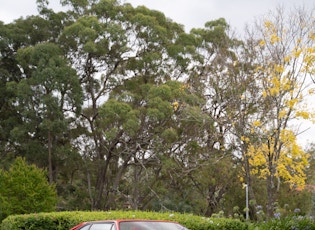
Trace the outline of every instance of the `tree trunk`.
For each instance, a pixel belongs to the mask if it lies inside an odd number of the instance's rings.
[[[271,175],[267,176],[267,182],[266,180],[267,186],[267,218],[272,218],[274,214],[274,207],[275,197],[274,199],[275,192],[274,177],[274,173],[273,166],[272,164],[268,167],[270,167],[270,174]]]
[[[96,185],[96,195],[94,201],[93,207],[97,210],[101,210],[105,208],[102,204],[104,194],[109,194],[109,192],[112,188],[112,186],[111,185],[107,185],[107,192],[105,191],[105,187],[108,175],[107,174],[109,167],[109,165],[113,157],[114,152],[113,152],[119,140],[123,133],[122,129],[117,135],[115,139],[107,150],[105,150],[103,146],[105,146],[105,145],[102,140],[102,136],[98,137],[99,142],[98,147],[99,156],[98,163],[99,161],[98,168],[99,168],[98,173]],[[103,202],[104,204],[107,202]]]
[[[249,201],[253,200],[254,201],[256,200],[252,185],[251,175],[250,170],[250,165],[248,159],[246,155],[243,156],[245,156],[244,158],[245,176],[245,183],[248,189],[248,197]],[[253,220],[257,219],[256,214],[256,209],[255,205],[252,204],[251,203],[253,202],[249,202],[249,217],[252,221]],[[253,203],[255,204],[255,202]]]
[[[107,171],[109,163],[111,157],[109,156],[108,155],[106,160],[103,160],[99,159],[99,166],[97,182],[96,187],[96,194],[94,200],[94,202],[92,206],[94,210],[101,210],[102,208],[102,201],[104,190],[107,173]]]
[[[249,201],[256,201],[255,195],[254,192],[252,185],[251,174],[250,169],[251,171],[249,160],[246,154],[248,145],[243,145],[242,148],[244,159],[245,178],[245,180],[244,181],[248,189],[248,197]],[[256,202],[252,203],[253,202],[249,202],[249,219],[254,220],[258,219],[257,218],[256,213],[256,209],[257,209],[255,205]]]
[[[213,213],[217,210],[218,206],[218,205],[220,201],[223,197],[226,190],[226,187],[224,186],[211,186],[210,188],[209,186],[207,201],[208,205],[205,214],[205,216],[211,217]]]
[[[48,165],[49,173],[48,171],[49,177],[49,183],[52,184],[53,182],[53,175],[52,158],[52,136],[50,130],[48,133]]]

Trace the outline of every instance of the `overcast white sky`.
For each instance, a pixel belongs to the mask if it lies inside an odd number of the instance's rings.
[[[315,0],[120,0],[123,2],[131,3],[133,6],[144,5],[149,8],[161,11],[169,18],[178,23],[184,25],[187,32],[192,28],[198,28],[203,27],[206,22],[217,19],[221,17],[225,18],[230,25],[235,29],[237,33],[242,33],[245,24],[251,24],[255,19],[260,17],[275,9],[276,7],[281,6],[285,7],[287,9],[292,9],[302,6],[308,9],[315,9]],[[36,0],[0,0],[0,21],[7,23],[9,23],[20,17],[24,17],[28,15],[37,14]],[[309,141],[315,142],[315,125],[305,122],[302,127],[305,128],[311,127],[311,129],[307,131],[299,138],[303,144]],[[51,7],[55,9],[60,10],[59,0],[49,0]]]
[[[308,8],[315,8],[315,0],[120,0],[123,2],[128,2],[135,6],[140,5],[144,5],[151,9],[155,9],[163,12],[166,16],[179,23],[184,25],[187,31],[188,31],[192,28],[204,27],[205,22],[217,19],[221,17],[225,18],[231,26],[241,32],[245,24],[253,22],[254,18],[264,15],[278,6],[284,6],[289,9],[298,6],[304,6]],[[10,22],[20,17],[37,13],[36,4],[36,0],[0,0],[0,21],[4,21],[6,23]],[[60,9],[59,0],[49,0],[52,7],[56,9]]]
[[[315,0],[126,0],[124,1],[129,2],[135,5],[144,5],[150,8],[159,10],[165,13],[166,16],[174,20],[174,21],[184,25],[188,32],[191,28],[199,28],[204,26],[205,22],[217,19],[221,17],[225,18],[230,25],[238,30],[242,30],[245,24],[253,22],[254,18],[262,16],[278,6],[283,6],[291,8],[304,5],[308,7],[315,5]]]

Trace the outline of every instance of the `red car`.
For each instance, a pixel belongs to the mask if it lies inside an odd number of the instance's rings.
[[[84,222],[79,224],[71,229],[72,230],[189,230],[176,222],[169,221],[155,220],[105,220],[103,221],[96,221]]]

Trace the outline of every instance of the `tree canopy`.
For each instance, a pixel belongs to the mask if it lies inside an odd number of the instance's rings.
[[[181,25],[168,18],[161,12],[141,6],[136,7],[113,0],[62,0],[62,4],[67,6],[63,12],[56,12],[48,7],[48,1],[38,0],[39,14],[16,20],[8,24],[0,23],[0,102],[0,162],[3,169],[19,164],[31,171],[19,157],[47,171],[48,183],[56,186],[58,198],[58,208],[62,210],[111,210],[115,209],[172,210],[210,216],[221,211],[228,215],[242,216],[245,205],[244,183],[249,187],[251,219],[259,219],[256,205],[264,205],[263,209],[270,218],[275,210],[274,203],[284,205],[287,199],[292,200],[292,208],[301,205],[300,199],[306,196],[303,192],[296,194],[312,177],[308,171],[313,162],[312,151],[298,145],[297,138],[300,131],[293,123],[297,119],[311,120],[314,116],[307,106],[305,97],[314,91],[310,83],[314,73],[314,24],[311,12],[301,10],[289,13],[278,9],[251,28],[243,39],[234,37],[229,24],[222,18],[204,23],[204,28],[193,28],[188,34]],[[5,214],[36,211],[32,210],[15,210],[15,204]],[[311,208],[305,204],[305,212],[312,212]],[[4,184],[2,190],[8,192],[8,185]],[[17,181],[15,186],[23,186],[22,182]],[[51,202],[55,199],[51,190]],[[3,177],[10,177],[3,171]],[[8,203],[4,195],[3,202]]]

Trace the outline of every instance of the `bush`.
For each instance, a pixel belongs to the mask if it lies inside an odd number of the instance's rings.
[[[45,172],[34,165],[27,165],[23,158],[17,158],[8,171],[1,170],[0,173],[0,216],[1,220],[7,216],[13,214],[24,214],[38,212],[45,212],[54,211],[57,203],[57,195],[55,189],[55,187],[48,184]]]
[[[222,229],[227,230],[248,230],[248,224],[232,219],[218,219],[206,218],[189,214],[169,213],[148,212],[134,211],[110,211],[108,212],[67,212],[45,213],[22,215],[16,215],[7,217],[1,224],[1,230],[18,230],[22,229],[35,230],[67,230],[81,222],[90,220],[121,219],[151,219],[172,220],[180,223],[192,230],[218,230]]]
[[[315,229],[315,221],[312,219],[307,217],[299,216],[295,216],[291,217],[287,217],[279,219],[273,219],[264,223],[259,223],[261,224],[254,226],[256,227],[252,229],[259,230],[308,230]]]

